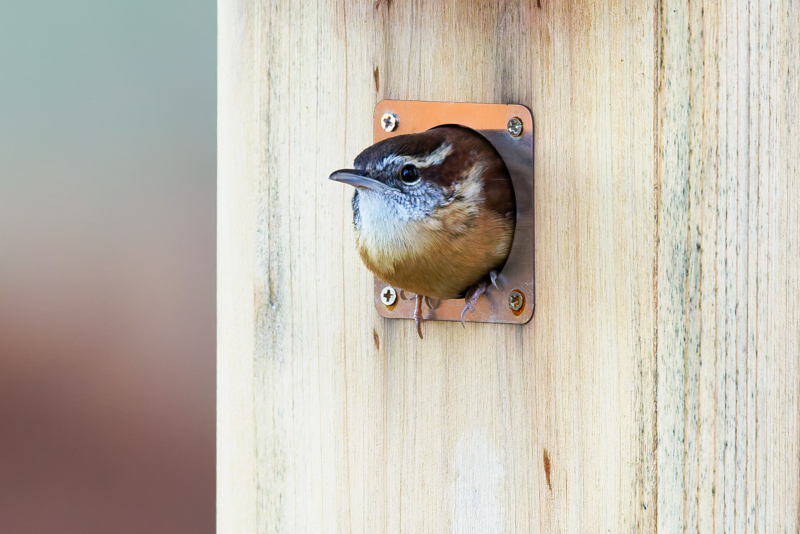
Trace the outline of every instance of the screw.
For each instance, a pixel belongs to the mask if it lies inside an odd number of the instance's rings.
[[[507,123],[507,130],[512,137],[518,137],[522,135],[523,131],[523,124],[521,120],[517,117],[512,117],[514,118],[509,119]]]
[[[396,129],[398,121],[397,117],[394,113],[388,112],[383,114],[381,121],[383,129],[387,132],[390,132]]]
[[[523,307],[524,303],[524,296],[519,290],[515,290],[510,293],[509,298],[509,304],[510,308],[514,311],[519,311]]]
[[[397,293],[395,289],[391,286],[385,286],[381,292],[381,302],[386,306],[390,306],[396,303],[397,297]]]

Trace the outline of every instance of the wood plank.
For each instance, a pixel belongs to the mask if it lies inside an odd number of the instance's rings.
[[[368,532],[797,531],[800,488],[800,315],[800,216],[798,208],[798,7],[787,2],[611,4],[505,1],[478,2],[219,0],[219,216],[218,531],[223,532]],[[349,191],[324,179],[331,170],[345,166],[370,142],[372,108],[382,98],[520,103],[532,108],[535,125],[535,180],[536,312],[528,326],[425,323],[426,340],[417,340],[412,322],[381,319],[372,309],[371,276],[354,253]]]
[[[690,5],[665,0],[659,10],[658,73],[659,224],[657,340],[658,378],[658,530],[666,532],[797,532],[800,509],[800,450],[798,418],[800,403],[798,259],[797,161],[798,59],[798,7],[786,2],[700,2]]]
[[[534,426],[539,451],[547,450],[551,459],[551,484],[539,476],[540,518],[522,531],[562,532],[651,530],[654,516],[655,463],[653,454],[655,418],[653,339],[655,200],[653,192],[653,58],[652,7],[638,6],[548,3],[533,12],[533,113],[538,125],[535,140],[536,278],[537,307],[524,359],[532,365],[528,379],[537,390]]]
[[[255,212],[256,208],[252,177],[258,175],[252,154],[260,140],[252,80],[252,62],[255,51],[252,28],[254,22],[237,2],[218,2],[219,43],[218,88],[218,139],[217,312],[217,532],[253,532],[257,531],[255,475],[257,471],[255,438],[256,430],[254,388],[254,344],[255,316],[253,304]]]

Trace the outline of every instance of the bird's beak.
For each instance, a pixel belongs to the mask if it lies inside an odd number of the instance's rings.
[[[375,191],[394,190],[394,188],[369,176],[367,171],[352,169],[344,169],[333,172],[329,177],[330,180],[336,181],[351,185],[360,189],[369,189]]]

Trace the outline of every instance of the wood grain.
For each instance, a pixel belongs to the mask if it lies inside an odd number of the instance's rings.
[[[657,355],[658,363],[658,528],[665,532],[798,532],[800,508],[800,353],[798,211],[798,96],[798,7],[788,2],[681,3],[665,2],[660,6],[658,29],[659,186]]]
[[[799,147],[798,6],[786,2],[710,3],[480,2],[219,0],[218,532],[486,532],[797,532],[800,509],[800,217],[796,206]],[[331,170],[347,166],[371,140],[373,107],[382,98],[520,103],[532,109],[535,123],[535,189],[536,311],[529,325],[425,323],[425,341],[417,339],[412,322],[382,319],[372,307],[372,280],[355,251],[349,203],[351,192],[325,179]]]

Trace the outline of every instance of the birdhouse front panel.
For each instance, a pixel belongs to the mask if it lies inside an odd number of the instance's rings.
[[[788,1],[715,3],[534,2],[517,0],[482,2],[219,0],[218,393],[218,528],[219,532],[368,533],[446,532],[467,533],[720,531],[797,532],[800,485],[800,220],[798,179],[800,103],[799,6]],[[421,340],[413,321],[387,318],[376,312],[376,282],[363,257],[379,271],[379,259],[355,227],[352,184],[381,178],[350,171],[330,181],[331,172],[367,170],[375,128],[399,134],[408,124],[397,110],[384,126],[373,114],[382,100],[521,105],[536,122],[506,125],[533,137],[532,243],[535,296],[532,318],[525,324],[437,321],[422,298]],[[390,286],[385,307],[417,306],[400,295],[403,284],[429,298],[455,295],[427,286],[456,261],[480,257],[481,241],[454,249],[445,238],[434,271],[421,266]],[[442,160],[444,140],[456,151],[458,133],[444,130],[431,135],[431,152],[397,164],[384,186],[409,191],[425,177],[421,162]],[[465,277],[460,291],[476,285]]]

